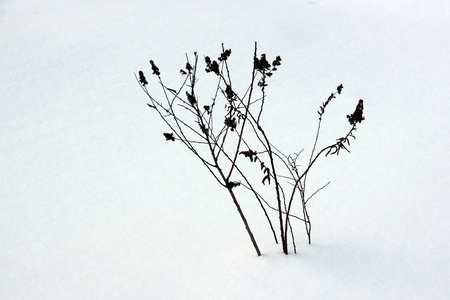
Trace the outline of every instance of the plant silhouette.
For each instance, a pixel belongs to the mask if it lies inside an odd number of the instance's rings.
[[[147,105],[160,117],[171,132],[162,133],[166,140],[183,143],[199,160],[214,178],[227,192],[236,208],[257,255],[261,255],[261,251],[238,199],[249,195],[257,201],[275,242],[280,243],[285,254],[289,253],[289,240],[296,253],[294,229],[292,221],[296,220],[304,223],[308,240],[311,244],[311,223],[307,207],[308,201],[328,184],[316,189],[314,193],[307,195],[306,190],[308,174],[319,158],[340,153],[342,149],[349,151],[350,138],[355,138],[356,125],[364,120],[363,111],[363,100],[359,100],[354,112],[346,116],[351,126],[347,134],[322,149],[317,148],[323,117],[329,105],[343,90],[343,84],[338,85],[336,89],[318,109],[319,116],[316,134],[307,165],[301,169],[298,160],[302,152],[286,155],[271,143],[261,121],[267,97],[266,92],[271,77],[277,72],[282,63],[281,57],[277,56],[270,62],[265,54],[258,55],[257,43],[255,43],[250,81],[245,92],[237,93],[234,89],[228,64],[232,51],[222,46],[222,51],[216,61],[209,56],[204,57],[206,76],[217,76],[214,95],[208,101],[198,99],[197,95],[199,80],[199,57],[196,51],[191,59],[186,54],[186,64],[179,72],[183,79],[179,87],[175,89],[169,87],[164,83],[159,69],[153,60],[150,60],[151,69],[162,91],[162,97],[159,101],[154,97],[155,91],[148,88],[149,84],[142,70],[135,77],[140,86],[150,101]],[[295,202],[301,203],[300,214],[292,212]],[[272,218],[278,219],[278,230],[274,225]],[[254,163],[258,163],[255,170]]]

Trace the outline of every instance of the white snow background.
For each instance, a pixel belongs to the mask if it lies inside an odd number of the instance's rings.
[[[0,0],[0,299],[450,299],[449,277],[450,217],[449,188],[450,3],[444,0],[340,1],[253,1],[108,1]],[[185,53],[219,56],[222,42],[232,50],[230,65],[235,82],[249,83],[254,41],[268,57],[282,56],[282,65],[270,81],[264,123],[273,142],[288,153],[311,147],[317,122],[317,108],[340,83],[344,84],[343,94],[332,102],[324,118],[322,142],[331,143],[350,129],[345,116],[353,111],[358,99],[364,99],[366,120],[360,125],[349,153],[323,159],[311,175],[319,185],[331,180],[331,184],[311,201],[312,245],[307,244],[302,223],[296,224],[298,254],[283,255],[252,200],[240,200],[264,255],[257,257],[231,200],[198,161],[179,143],[164,142],[162,121],[146,105],[147,100],[135,80],[134,72],[145,70],[151,88],[158,88],[148,61],[153,58],[167,83],[176,86],[180,79],[179,69],[185,65]],[[209,75],[201,73],[199,84]]]

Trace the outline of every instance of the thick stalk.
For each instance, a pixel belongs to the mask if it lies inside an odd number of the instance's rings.
[[[233,204],[234,203],[243,222],[254,247],[258,256],[261,256],[261,253],[258,246],[253,234],[245,217],[242,211],[234,193],[232,190],[232,188],[227,188],[228,191],[233,200]]]
[[[283,215],[281,197],[279,188],[278,177],[275,168],[274,159],[272,153],[271,145],[264,131],[261,126],[257,123],[257,127],[258,129],[262,134],[266,142],[271,165],[272,169],[272,173],[275,183],[275,187],[278,206],[279,219],[280,223],[280,232],[283,252],[288,255],[287,233],[287,226],[283,228]],[[286,223],[287,225],[288,215],[286,215]]]

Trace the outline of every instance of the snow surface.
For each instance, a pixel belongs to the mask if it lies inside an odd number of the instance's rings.
[[[400,0],[382,1],[343,0],[235,1],[59,1],[0,1],[0,169],[0,299],[450,299],[449,143],[450,11],[449,1]],[[155,59],[166,81],[176,84],[187,53],[198,51],[200,55],[218,55],[222,42],[233,51],[230,63],[235,78],[248,83],[254,40],[270,58],[280,54],[284,62],[268,88],[269,100],[265,117],[267,131],[278,147],[290,153],[311,145],[320,103],[342,82],[345,89],[324,120],[323,142],[332,141],[348,128],[345,117],[363,97],[366,119],[360,126],[350,153],[323,160],[313,173],[319,184],[331,180],[332,184],[314,198],[310,207],[313,229],[313,245],[307,245],[301,224],[297,224],[297,255],[283,256],[280,245],[275,245],[259,211],[252,213],[253,202],[242,203],[264,255],[257,257],[230,199],[182,145],[163,141],[163,123],[145,106],[146,99],[135,80],[133,72],[150,69],[148,59]]]

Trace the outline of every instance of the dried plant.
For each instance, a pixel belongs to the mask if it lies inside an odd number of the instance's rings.
[[[162,100],[156,100],[143,71],[139,71],[135,77],[140,86],[150,100],[148,104],[164,122],[170,131],[162,134],[167,141],[181,142],[196,156],[220,185],[228,192],[239,214],[258,256],[261,252],[245,215],[238,200],[238,190],[248,191],[258,203],[265,218],[276,243],[281,241],[283,253],[288,254],[289,232],[294,252],[296,248],[292,218],[304,222],[309,243],[311,243],[311,223],[307,208],[308,201],[329,183],[329,182],[310,195],[306,196],[307,175],[320,156],[338,155],[342,149],[347,151],[350,144],[350,138],[355,138],[356,125],[363,120],[363,100],[359,101],[354,113],[347,116],[351,127],[348,133],[330,145],[317,151],[317,145],[320,133],[322,119],[330,102],[344,90],[342,83],[319,108],[319,118],[316,135],[308,163],[301,171],[297,162],[302,152],[286,155],[271,143],[264,129],[261,120],[266,100],[266,90],[269,79],[280,67],[282,60],[278,55],[271,63],[264,54],[258,56],[255,42],[250,84],[242,94],[234,90],[228,63],[232,51],[223,46],[220,56],[215,60],[208,56],[204,57],[205,66],[204,71],[217,78],[214,95],[208,100],[200,99],[196,93],[197,89],[199,68],[199,56],[195,51],[191,61],[186,54],[186,65],[179,71],[184,80],[177,89],[170,88],[163,82],[161,73],[154,61],[150,60],[152,72],[157,78],[163,93]],[[301,216],[291,212],[298,198],[302,208]],[[276,230],[272,221],[271,211],[275,212],[280,228]],[[253,168],[253,163],[257,163],[257,169]]]

